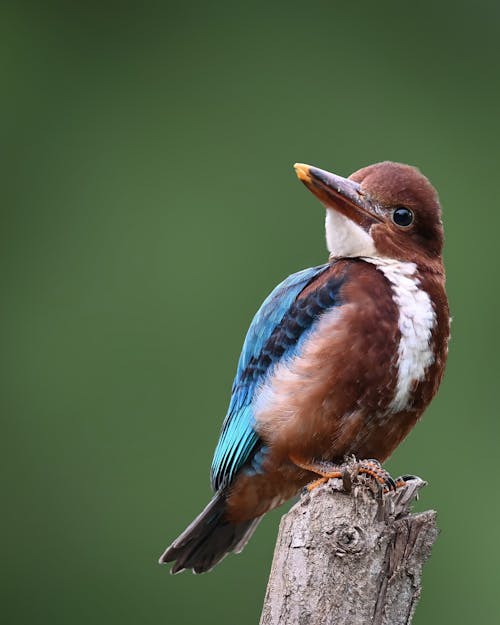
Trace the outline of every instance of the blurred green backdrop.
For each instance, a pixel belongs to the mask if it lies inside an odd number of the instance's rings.
[[[426,416],[388,464],[393,473],[415,472],[430,481],[419,506],[437,508],[442,533],[424,575],[424,593],[414,623],[498,623],[499,502],[496,496],[498,439],[498,272],[499,4],[494,2],[295,2],[280,2],[2,3],[0,18],[2,206],[2,367],[4,564],[1,569],[4,622],[19,624],[253,624],[258,621],[281,510],[266,518],[242,556],[229,558],[208,576],[173,576],[155,563],[161,551],[209,500],[208,472],[244,333],[261,300],[283,276],[326,259],[321,206],[296,180],[291,167],[295,160],[312,163],[344,175],[377,160],[398,160],[420,166],[439,189],[446,217],[448,285],[454,320],[449,365],[442,389]]]

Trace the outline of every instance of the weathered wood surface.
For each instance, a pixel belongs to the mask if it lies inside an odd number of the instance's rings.
[[[436,514],[433,510],[411,515],[409,508],[424,483],[417,478],[395,493],[382,495],[376,493],[367,485],[356,483],[347,495],[340,480],[333,480],[306,495],[282,518],[262,614],[260,625],[406,625],[411,622],[421,591],[422,566],[430,554],[432,546],[437,537]]]

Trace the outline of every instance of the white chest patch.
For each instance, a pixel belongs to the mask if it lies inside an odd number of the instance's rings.
[[[431,346],[432,331],[436,322],[436,315],[429,294],[421,288],[418,279],[415,275],[416,267],[415,263],[401,262],[395,260],[365,256],[364,260],[373,264],[381,271],[391,284],[393,293],[393,299],[398,307],[399,313],[398,324],[401,336],[398,351],[398,376],[395,394],[390,406],[393,412],[403,410],[410,406],[413,385],[423,379],[428,368],[434,362],[434,355]]]

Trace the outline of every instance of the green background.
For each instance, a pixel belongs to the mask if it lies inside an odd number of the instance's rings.
[[[498,462],[498,182],[500,9],[497,2],[267,2],[66,3],[1,3],[0,16],[1,118],[1,213],[3,485],[2,613],[11,624],[253,624],[258,621],[281,512],[269,514],[242,555],[230,557],[209,575],[172,575],[156,564],[159,554],[210,498],[208,472],[243,337],[252,316],[266,294],[283,276],[326,259],[322,208],[294,177],[292,162],[308,162],[344,175],[375,161],[390,159],[417,164],[438,188],[446,217],[448,288],[454,320],[448,370],[440,392],[424,419],[387,464],[394,474],[413,472],[430,481],[418,507],[438,509],[442,532],[424,575],[424,592],[414,623],[493,623],[499,620]]]

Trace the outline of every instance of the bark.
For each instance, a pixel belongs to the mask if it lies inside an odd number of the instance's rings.
[[[432,546],[437,537],[436,513],[431,511],[415,514],[409,514],[410,505],[425,482],[416,478],[395,493],[380,495],[365,484],[354,484],[350,493],[346,493],[340,480],[333,480],[307,494],[282,518],[262,614],[260,625],[405,625],[411,622],[421,591],[422,566],[430,554]]]

